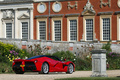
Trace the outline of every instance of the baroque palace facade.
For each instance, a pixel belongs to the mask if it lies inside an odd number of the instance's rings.
[[[120,0],[2,0],[4,1],[0,1],[0,38],[13,39],[22,39],[26,40],[27,39],[42,40],[61,41],[75,42],[78,41],[84,42],[99,41],[103,43],[111,40],[112,42],[119,43],[120,41]]]

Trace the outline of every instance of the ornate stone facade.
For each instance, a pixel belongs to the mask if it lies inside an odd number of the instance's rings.
[[[33,1],[31,0],[10,0],[12,1],[8,0],[4,0],[3,2],[0,2],[0,16],[1,14],[0,19],[0,38],[5,38],[18,39],[22,39],[23,35],[22,29],[23,31],[22,24],[23,22],[27,22],[28,24],[27,28],[28,28],[27,34],[28,38],[26,39],[33,39]],[[10,31],[9,28],[12,28]],[[12,37],[9,37],[10,36]]]
[[[34,7],[34,15],[32,16],[36,17],[34,19],[34,39],[40,40],[39,36],[40,34],[38,30],[40,26],[39,27],[39,22],[42,21],[43,21],[47,24],[45,25],[46,29],[46,40],[50,40],[55,41],[55,33],[56,31],[54,30],[55,26],[55,21],[59,21],[59,23],[61,27],[59,28],[61,32],[58,33],[61,33],[61,37],[59,37],[61,41],[75,42],[78,41],[93,42],[95,41],[105,43],[110,40],[112,40],[113,43],[119,43],[120,37],[119,33],[120,33],[119,29],[120,25],[119,20],[120,15],[119,6],[119,0],[113,0],[115,1],[109,0],[75,0],[71,1],[61,0],[57,0],[57,1],[61,3],[62,7],[62,9],[58,12],[57,13],[52,10],[52,7],[56,0],[46,0],[45,1],[39,0],[35,0]],[[47,10],[43,13],[39,13],[36,9],[37,5],[42,2],[44,2],[46,5]],[[103,21],[104,21],[107,20],[109,28],[108,30],[109,32],[104,31],[104,28],[102,27],[106,27],[108,26],[103,26]],[[69,27],[74,26],[75,26],[74,31],[76,31],[72,33],[71,29],[74,29]],[[73,26],[72,24],[72,20],[75,24]],[[74,40],[72,40],[72,37],[74,37]],[[105,37],[106,35],[107,37],[107,38]],[[61,24],[60,22],[61,20]]]
[[[1,23],[0,24],[0,38],[6,38],[6,27],[6,23],[10,23],[12,24],[7,24],[8,26],[11,25],[12,25],[12,39],[22,39],[22,26],[21,28],[23,22],[27,22],[28,24],[27,23],[28,28],[27,29],[28,39],[41,40],[44,36],[44,40],[49,40],[56,41],[56,40],[58,37],[60,41],[77,42],[82,41],[90,42],[99,41],[103,43],[108,41],[111,40],[115,43],[120,43],[120,10],[119,12],[120,6],[120,0],[74,0],[72,1],[60,0],[15,0],[4,0],[0,2],[0,16],[1,14],[0,19]],[[106,22],[110,25],[104,26],[103,25],[103,21],[108,21]],[[106,30],[102,27],[106,27],[108,26],[109,27],[107,31],[104,31]],[[58,29],[60,30],[57,30],[57,26],[58,24]],[[44,27],[44,29],[43,30],[43,25]],[[25,23],[24,27],[26,25]],[[39,24],[44,24],[42,25]],[[71,28],[74,27],[76,28]]]

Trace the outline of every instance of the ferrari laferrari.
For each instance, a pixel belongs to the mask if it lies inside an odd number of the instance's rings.
[[[17,59],[13,61],[12,67],[13,71],[17,74],[24,74],[24,72],[38,72],[44,74],[48,74],[50,72],[65,72],[69,74],[72,74],[75,70],[75,64],[73,62],[69,61],[61,61],[58,57],[52,56],[42,55],[38,55],[40,56],[36,56],[26,59]]]

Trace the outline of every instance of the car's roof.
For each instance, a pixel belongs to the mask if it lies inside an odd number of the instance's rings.
[[[61,61],[58,57],[54,56],[44,55],[37,55],[39,56],[34,56],[27,59],[28,60],[34,59],[37,58],[46,57],[50,57],[48,58],[54,57],[60,60]]]
[[[27,59],[28,60],[37,58],[44,57],[50,57],[47,55],[37,55],[39,56],[34,56]]]

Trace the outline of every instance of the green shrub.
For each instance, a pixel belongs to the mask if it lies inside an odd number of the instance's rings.
[[[57,57],[61,59],[62,60],[66,59],[68,61],[73,61],[74,63],[75,58],[74,54],[69,51],[64,52],[66,51],[59,51],[57,52],[52,54],[52,55]]]
[[[76,68],[74,69],[79,70],[91,70],[92,68],[92,61],[90,60],[91,61],[87,60],[83,60],[79,58],[77,58],[75,62],[75,64]]]
[[[106,45],[105,43],[102,47],[102,49],[106,49],[107,52],[112,52],[110,41],[109,43],[108,41]]]
[[[120,69],[120,55],[111,51],[113,50],[109,47],[111,47],[111,45],[109,41],[108,43],[103,45],[102,48],[102,49],[106,49],[107,53],[106,52],[107,62],[107,68],[110,69],[114,70],[115,69]]]
[[[12,63],[8,63],[0,62],[0,73],[9,73],[13,72],[12,67]]]

